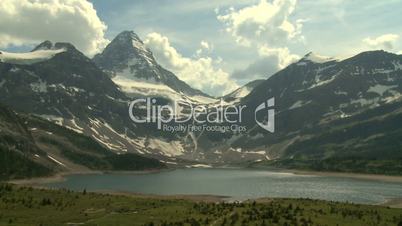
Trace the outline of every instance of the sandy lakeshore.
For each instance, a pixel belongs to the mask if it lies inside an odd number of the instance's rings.
[[[386,206],[393,208],[402,208],[402,198],[397,198],[393,199],[390,199],[385,202],[379,205]]]

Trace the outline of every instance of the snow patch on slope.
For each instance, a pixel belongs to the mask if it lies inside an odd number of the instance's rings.
[[[321,80],[320,81],[321,77],[320,75],[317,75],[315,79],[315,83],[311,86],[308,88],[306,89],[311,89],[325,85],[330,83],[336,79],[343,71],[344,70],[340,70],[340,71],[333,75],[330,79],[325,80]]]
[[[53,157],[49,155],[47,157],[56,163],[64,167],[65,167],[67,166],[60,161]]]
[[[170,157],[178,156],[183,155],[185,151],[179,141],[171,141],[169,142],[161,139],[151,138],[150,137],[148,148],[150,148],[159,151],[162,155]]]
[[[390,86],[378,84],[374,86],[373,86],[368,89],[368,92],[371,92],[379,94],[381,96],[389,90],[395,88],[399,87],[396,85],[390,85]]]
[[[211,104],[216,102],[219,100],[212,98],[204,96],[196,95],[194,96],[187,96],[186,99],[191,101],[192,102],[203,104]]]
[[[253,90],[247,87],[242,87],[233,92],[230,96],[234,98],[242,98],[248,95],[248,94]]]
[[[31,83],[30,85],[31,89],[35,92],[42,93],[46,93],[47,91],[47,83],[43,81],[40,79],[39,81],[35,83]]]
[[[296,102],[290,107],[289,106],[289,110],[291,110],[302,107],[311,103],[312,102],[311,100],[306,102],[301,100],[300,100]]]
[[[181,93],[177,92],[168,86],[161,83],[158,83],[151,80],[147,80],[133,79],[118,75],[111,79],[113,82],[120,87],[121,90],[128,95],[136,95],[152,97],[153,96],[165,97],[173,101],[184,101],[192,103],[203,104],[209,104],[214,103],[218,100],[213,98],[198,95],[192,96],[187,96]]]
[[[61,126],[63,125],[64,119],[61,117],[53,115],[41,115],[39,116],[47,120],[57,124]]]
[[[392,64],[394,65],[394,69],[397,70],[402,70],[402,66],[401,62],[393,61]]]
[[[70,124],[68,125],[64,125],[65,127],[74,131],[78,133],[83,134],[84,128],[83,128],[77,124],[77,123],[74,117],[73,119],[69,120],[64,120],[65,124]]]
[[[118,85],[123,92],[129,95],[135,94],[143,96],[159,96],[168,98],[172,100],[182,99],[181,98],[181,94],[178,93],[171,88],[163,84],[158,83],[154,83],[151,81],[145,81],[130,79],[123,76],[117,76],[111,79],[117,85]]]

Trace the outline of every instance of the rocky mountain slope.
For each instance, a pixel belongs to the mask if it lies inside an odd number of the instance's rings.
[[[51,171],[50,168],[36,161],[34,157],[45,154],[36,145],[30,132],[23,120],[10,110],[0,105],[0,180],[9,178],[28,177],[48,175]]]
[[[30,177],[47,176],[59,172],[82,172],[90,170],[132,170],[157,169],[165,167],[165,165],[156,160],[133,154],[124,154],[118,155],[103,147],[93,139],[38,117],[27,114],[19,114],[4,106],[0,106],[0,180]]]
[[[402,130],[400,126],[402,122],[402,101],[398,101],[392,103],[383,105],[346,118],[337,119],[325,124],[321,124],[312,130],[306,129],[301,133],[298,139],[283,152],[281,158],[271,162],[267,165],[315,170],[370,173],[393,174],[400,175],[402,171],[402,142],[400,138],[402,135]]]
[[[307,55],[299,61],[280,71],[256,87],[250,94],[243,98],[240,104],[247,105],[243,125],[248,127],[247,132],[242,134],[221,135],[212,133],[203,135],[208,140],[214,136],[214,143],[208,147],[218,146],[224,152],[229,152],[234,150],[242,152],[260,152],[266,154],[265,159],[286,159],[299,158],[320,160],[333,157],[353,155],[362,158],[369,156],[374,157],[400,158],[400,152],[402,145],[398,142],[392,142],[387,145],[382,145],[399,134],[397,126],[402,108],[402,56],[382,51],[369,51],[344,60],[338,60],[320,57],[311,53]],[[254,109],[262,103],[273,97],[275,98],[275,133],[271,133],[256,125]],[[256,116],[259,121],[267,121],[266,114]]]

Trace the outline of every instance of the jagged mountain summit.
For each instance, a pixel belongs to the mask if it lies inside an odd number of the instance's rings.
[[[109,45],[104,49],[102,53],[96,55],[93,59],[96,64],[103,70],[111,75],[113,81],[120,86],[123,91],[130,96],[146,93],[149,95],[163,95],[172,99],[177,99],[183,94],[190,97],[210,97],[199,90],[191,87],[187,84],[179,79],[171,72],[163,68],[155,59],[151,51],[146,47],[141,39],[132,31],[123,31],[115,37]]]

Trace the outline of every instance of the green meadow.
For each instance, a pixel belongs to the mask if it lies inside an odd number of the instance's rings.
[[[251,225],[347,225],[402,225],[402,209],[379,206],[361,205],[304,199],[268,199],[238,203],[212,202],[202,202],[176,198],[162,197],[153,197],[92,193],[84,191],[80,192],[75,192],[67,190],[49,190],[3,184],[0,188],[0,225],[36,226],[75,225],[186,225],[194,226],[199,225],[226,225],[230,226]]]

